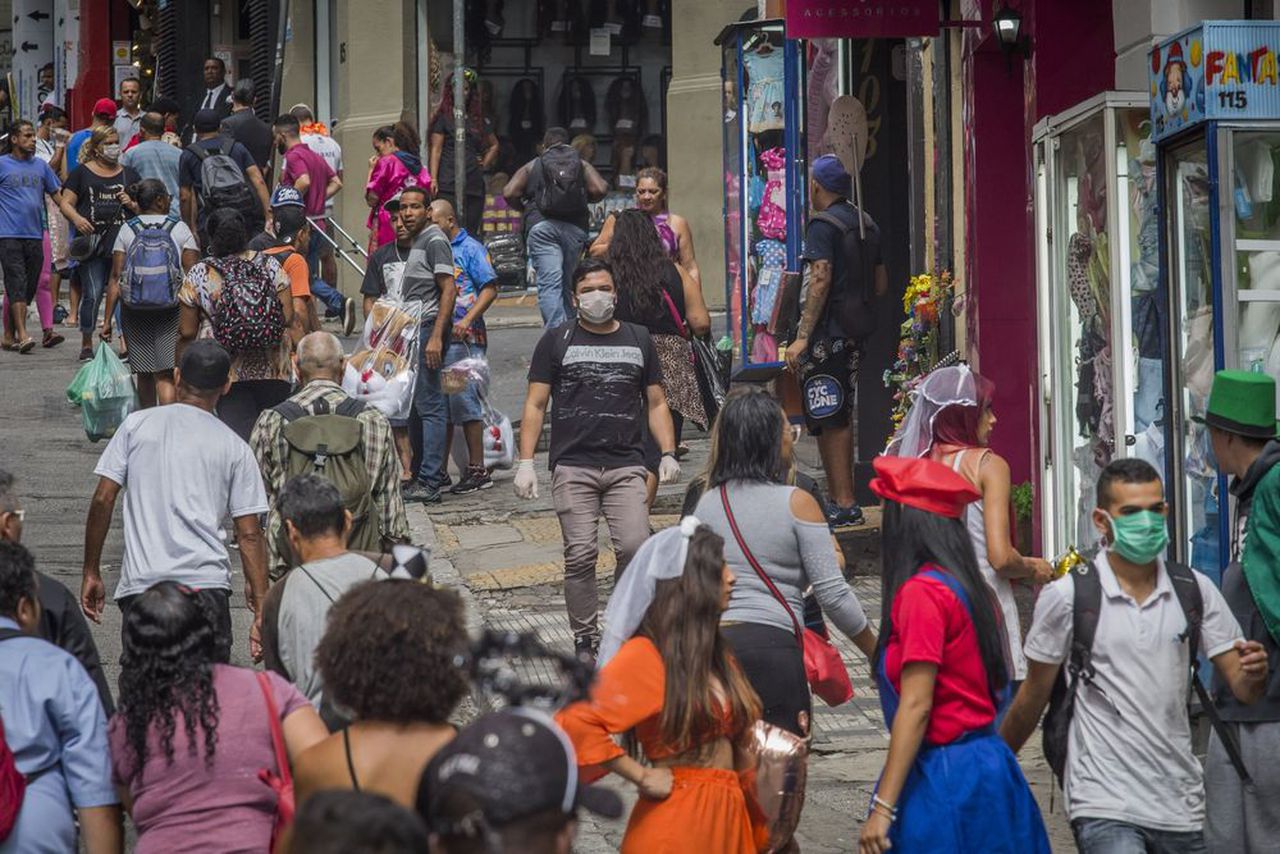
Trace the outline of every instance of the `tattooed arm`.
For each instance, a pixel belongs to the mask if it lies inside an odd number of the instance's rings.
[[[807,351],[810,338],[826,303],[830,291],[832,275],[832,266],[830,260],[818,259],[809,262],[810,279],[795,339],[786,349],[785,360],[789,369],[793,371],[798,370],[800,357]]]

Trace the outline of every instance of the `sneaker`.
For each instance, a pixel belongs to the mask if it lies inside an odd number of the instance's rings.
[[[427,485],[417,480],[405,487],[402,491],[403,500],[407,503],[416,502],[426,504],[440,503],[442,499],[440,490]]]
[[[575,657],[584,663],[588,663],[594,667],[596,662],[597,648],[597,644],[595,640],[590,638],[579,638],[575,640]]]
[[[81,350],[78,358],[79,362],[88,362],[92,360],[94,354],[92,349],[86,347]]]
[[[343,332],[344,336],[351,336],[355,328],[356,320],[356,310],[354,298],[346,298],[342,314],[343,322]]]
[[[453,485],[453,480],[450,474],[446,472],[442,476],[436,487],[441,490],[447,489]]]
[[[121,361],[126,364],[130,363],[130,358],[129,354],[127,350],[122,351],[118,354]]]
[[[825,503],[824,511],[830,531],[834,534],[842,533],[864,524],[865,518],[862,510],[855,504],[849,507],[842,507],[832,502]]]
[[[492,488],[494,483],[486,469],[482,466],[474,467],[468,466],[466,474],[461,481],[450,489],[451,494],[460,495],[468,494],[477,491]]]

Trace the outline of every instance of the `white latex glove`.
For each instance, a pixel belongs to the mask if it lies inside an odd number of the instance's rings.
[[[660,461],[658,473],[660,483],[673,483],[679,480],[681,470],[679,463],[674,456],[664,455]]]
[[[534,499],[538,497],[537,479],[533,459],[523,459],[518,462],[514,482],[515,493],[520,499]]]

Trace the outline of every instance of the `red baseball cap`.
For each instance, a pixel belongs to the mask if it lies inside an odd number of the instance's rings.
[[[922,510],[951,518],[959,518],[966,505],[981,498],[981,493],[967,480],[947,466],[928,459],[908,457],[880,456],[873,461],[873,468],[878,476],[870,482],[870,489],[880,497]]]
[[[95,102],[93,109],[93,115],[98,116],[107,116],[114,117],[117,112],[117,105],[115,101],[109,98],[101,98]]]

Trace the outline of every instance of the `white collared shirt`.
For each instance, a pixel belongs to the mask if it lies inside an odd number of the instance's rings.
[[[1132,823],[1147,828],[1181,832],[1200,831],[1204,820],[1203,770],[1192,752],[1187,708],[1189,689],[1189,649],[1181,637],[1187,622],[1161,559],[1158,563],[1155,589],[1141,605],[1121,590],[1104,549],[1093,562],[1102,590],[1100,614],[1092,651],[1095,679],[1079,689],[1069,735],[1065,788],[1069,818],[1104,818]],[[1029,660],[1051,664],[1066,663],[1071,645],[1074,581],[1069,575],[1045,586],[1039,596],[1023,651]],[[1210,580],[1197,572],[1204,608],[1199,651],[1211,659],[1231,648],[1244,635],[1222,596]]]
[[[218,96],[223,87],[223,83],[218,86],[207,90],[205,96],[202,101],[200,109],[219,109],[220,103]],[[225,101],[225,97],[221,100]]]

